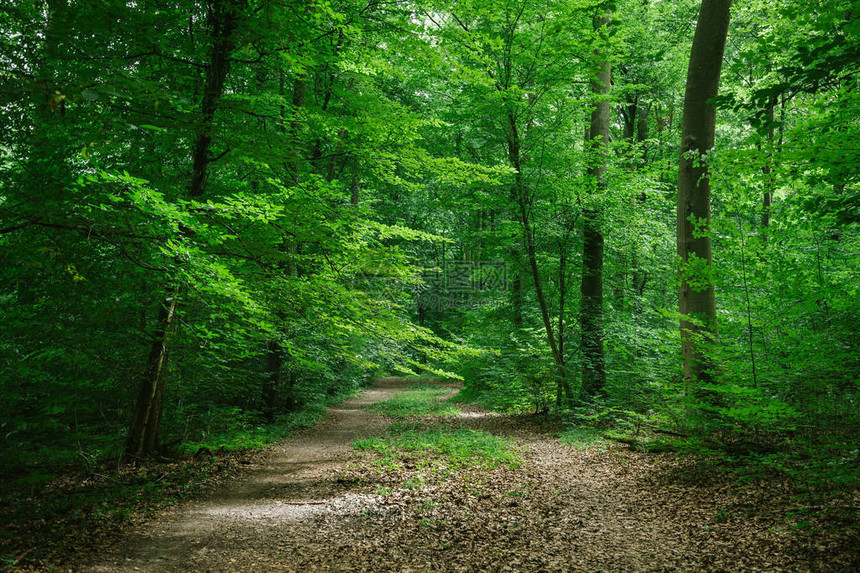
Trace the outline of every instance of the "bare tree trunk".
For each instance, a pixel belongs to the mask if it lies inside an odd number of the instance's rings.
[[[580,321],[583,359],[582,376],[582,394],[587,397],[605,393],[606,374],[603,341],[603,271],[604,243],[600,210],[593,208],[583,210],[583,248]],[[607,98],[611,87],[611,65],[605,58],[601,58],[600,70],[591,83],[591,92],[597,99],[591,117],[588,142],[594,152],[588,172],[594,178],[598,195],[605,189],[606,159],[606,149],[609,139],[610,105]],[[596,30],[609,24],[608,14],[594,21]],[[595,55],[601,57],[599,50]]]
[[[643,312],[642,303],[641,299],[648,279],[647,272],[639,265],[639,255],[634,246],[631,263],[632,269],[633,306],[635,315],[641,316]],[[647,150],[645,143],[648,138],[648,119],[649,105],[641,102],[641,100],[637,102],[635,139],[637,144],[641,146],[640,153],[642,164],[647,164],[648,159]],[[637,199],[640,205],[646,202],[647,198],[644,190]]]
[[[692,46],[687,78],[682,126],[681,155],[679,163],[677,217],[677,250],[681,260],[679,301],[684,377],[687,384],[714,382],[716,366],[707,352],[707,345],[716,339],[717,331],[714,286],[709,274],[712,267],[711,243],[709,234],[710,216],[710,187],[706,154],[714,147],[716,112],[710,101],[718,94],[719,80],[729,23],[732,0],[703,0]]]
[[[165,382],[164,369],[166,362],[169,335],[175,314],[176,300],[175,291],[173,296],[168,298],[162,303],[158,318],[159,327],[154,335],[136,406],[135,414],[127,442],[126,453],[132,459],[138,459],[151,455],[157,449]]]
[[[206,74],[206,83],[202,102],[199,127],[196,134],[192,159],[192,172],[189,190],[190,197],[199,197],[204,193],[208,166],[210,159],[211,134],[218,101],[222,94],[229,67],[229,56],[232,49],[232,35],[238,22],[244,2],[240,0],[213,0],[210,23],[213,42]],[[166,300],[162,302],[159,314],[157,331],[152,343],[142,382],[135,415],[128,438],[126,452],[132,460],[152,455],[157,449],[164,394],[168,335],[174,319],[179,290],[172,287]]]
[[[209,152],[212,140],[212,130],[218,101],[221,97],[229,68],[229,57],[233,44],[233,33],[238,22],[239,12],[244,4],[243,0],[213,0],[211,22],[213,43],[206,75],[206,84],[201,109],[200,126],[196,137],[193,155],[192,177],[189,189],[191,197],[201,196],[205,191],[208,164],[211,160]]]

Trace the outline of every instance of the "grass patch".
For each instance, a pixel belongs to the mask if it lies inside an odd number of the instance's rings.
[[[437,382],[454,381],[456,380],[451,380],[434,373],[427,371],[417,374],[409,375],[402,377],[406,380],[416,382],[431,382],[429,383]]]
[[[384,466],[395,468],[404,467],[407,459],[411,459],[415,453],[425,454],[429,458],[421,461],[427,465],[433,465],[434,460],[450,466],[463,467],[494,467],[505,464],[515,468],[521,464],[521,459],[514,448],[511,440],[480,431],[465,429],[439,428],[421,429],[412,424],[400,424],[394,423],[386,432],[385,436],[358,440],[352,444],[355,449],[378,452],[381,456],[379,463]]]
[[[449,393],[451,389],[430,380],[416,380],[409,383],[408,386],[409,391],[431,391],[436,393],[436,395],[443,395]]]
[[[506,394],[477,389],[471,386],[465,386],[450,400],[455,403],[472,403],[490,411],[509,414],[510,413],[520,413],[529,411],[528,404],[513,400]]]
[[[604,448],[609,444],[603,436],[604,431],[596,428],[586,427],[573,427],[562,432],[559,437],[560,442],[577,450],[582,450],[594,448]]]
[[[229,451],[253,450],[263,448],[271,444],[288,438],[293,431],[311,426],[324,416],[327,404],[311,404],[300,411],[280,415],[272,422],[266,421],[262,413],[243,413],[239,411],[225,413],[222,418],[228,421],[223,427],[203,434],[197,439],[189,439],[181,443],[177,448],[181,454],[192,454],[202,449]]]
[[[404,392],[396,393],[391,399],[373,404],[368,409],[396,419],[401,419],[416,416],[454,416],[459,413],[459,409],[449,401],[440,401],[440,398],[450,392],[449,388],[426,382],[416,382],[410,385],[410,389]]]

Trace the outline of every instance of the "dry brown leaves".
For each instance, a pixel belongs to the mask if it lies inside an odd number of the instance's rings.
[[[824,572],[860,571],[858,528],[849,521],[835,522],[832,517],[857,518],[858,495],[845,499],[845,513],[816,511],[790,516],[804,504],[787,484],[770,482],[737,486],[732,477],[675,455],[632,452],[619,444],[578,451],[556,441],[552,428],[535,424],[536,418],[489,414],[471,406],[459,418],[422,421],[483,430],[517,439],[525,461],[522,467],[444,469],[441,464],[426,464],[413,452],[397,471],[378,466],[376,456],[329,447],[354,438],[344,438],[345,424],[366,423],[368,430],[380,431],[364,417],[362,404],[337,423],[326,423],[283,447],[289,454],[275,452],[260,461],[222,495],[190,504],[152,522],[119,547],[106,547],[85,567],[71,559],[71,569],[91,571],[396,571],[400,572],[567,571],[719,571]],[[310,461],[315,452],[335,452],[325,461]],[[310,439],[332,439],[326,449]],[[801,531],[795,525],[806,521],[810,525]],[[295,457],[302,447],[308,457]]]
[[[331,513],[315,517],[307,536],[297,532],[283,558],[271,564],[273,568],[295,571],[855,571],[860,569],[857,538],[834,531],[800,534],[785,521],[786,510],[793,506],[791,491],[768,483],[737,487],[725,476],[698,476],[696,464],[673,456],[630,452],[620,446],[579,451],[564,446],[519,418],[520,428],[509,418],[485,415],[466,425],[517,436],[526,449],[524,468],[466,469],[444,476],[433,470],[380,471],[369,455],[349,471],[349,475],[386,493],[373,496],[362,512],[344,516]]]

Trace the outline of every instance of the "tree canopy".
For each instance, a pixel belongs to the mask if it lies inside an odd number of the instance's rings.
[[[645,424],[687,437],[699,450],[752,453],[775,467],[812,468],[824,479],[856,479],[856,454],[847,453],[860,425],[860,256],[859,5],[849,0],[802,0],[778,7],[755,0],[731,1],[573,0],[512,1],[244,0],[39,0],[8,5],[0,13],[0,368],[3,466],[16,473],[77,462],[81,455],[134,461],[244,429],[288,422],[386,372],[428,372],[464,382],[466,394],[506,411],[558,412],[574,420],[632,428]],[[711,114],[711,140],[689,138],[693,105]],[[707,206],[682,212],[681,198],[708,186]],[[709,34],[724,38],[724,56],[695,45]],[[703,65],[712,73],[706,90],[695,89]],[[684,305],[687,296],[704,298],[706,305]],[[706,8],[722,9],[717,23]]]

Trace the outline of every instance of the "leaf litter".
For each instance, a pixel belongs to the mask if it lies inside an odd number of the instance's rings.
[[[412,420],[424,428],[481,431],[513,440],[519,464],[453,464],[441,454],[403,450],[397,463],[380,464],[384,454],[375,450],[357,451],[349,446],[356,439],[383,435],[391,420],[366,409],[370,404],[387,399],[406,384],[400,379],[381,379],[373,389],[333,409],[317,427],[302,431],[246,466],[240,476],[194,501],[175,506],[148,522],[129,527],[121,542],[69,557],[66,566],[55,570],[116,571],[446,571],[727,571],[860,571],[856,491],[848,492],[831,512],[805,506],[788,482],[760,481],[738,485],[732,476],[691,458],[665,453],[641,453],[607,442],[581,450],[560,443],[556,438],[559,428],[546,418],[488,413],[473,405],[462,405],[458,417],[422,417]]]

